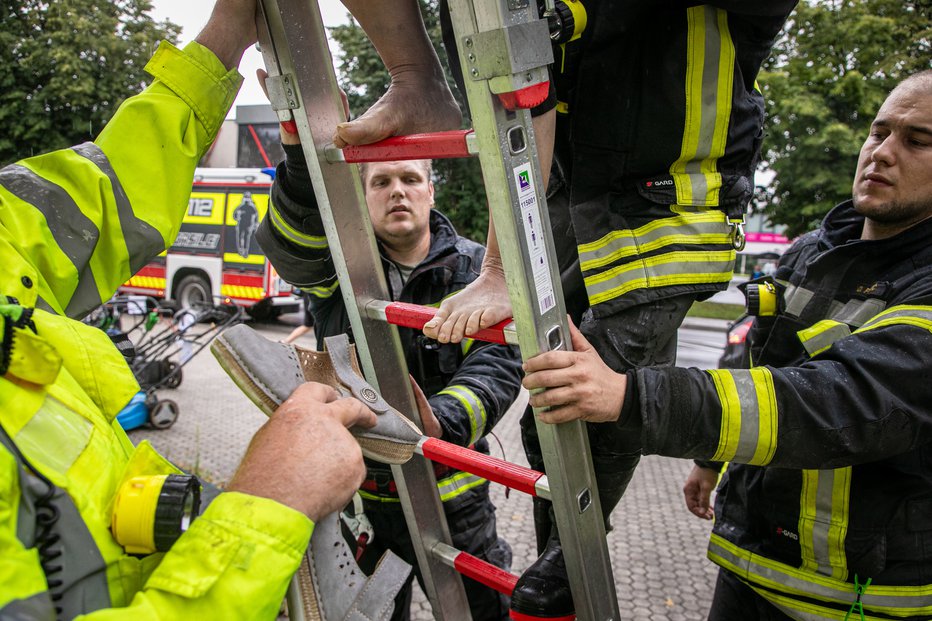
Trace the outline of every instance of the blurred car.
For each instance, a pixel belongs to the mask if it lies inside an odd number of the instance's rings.
[[[718,362],[718,368],[736,368],[745,369],[750,367],[750,356],[746,341],[749,330],[755,318],[745,314],[740,317],[730,324],[726,333],[726,344],[723,353]]]

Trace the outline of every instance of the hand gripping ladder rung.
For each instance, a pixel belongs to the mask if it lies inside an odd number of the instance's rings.
[[[332,132],[342,119],[342,105],[318,5],[312,0],[260,0],[264,24],[259,27],[260,40],[269,75],[269,96],[281,121],[294,121],[303,146],[364,374],[388,402],[415,419],[417,410],[396,328],[385,320],[408,314],[402,325],[424,324],[423,312],[387,304],[389,296],[358,173],[348,162],[478,155],[507,275],[521,275],[507,280],[515,318],[496,327],[502,339],[518,343],[525,358],[547,350],[569,347],[568,332],[530,115],[523,107],[546,91],[546,66],[551,60],[546,25],[536,18],[536,4],[523,0],[449,0],[474,128],[470,131],[396,138],[378,145],[338,153],[331,144]],[[617,602],[585,430],[580,423],[538,426],[548,477],[528,473],[518,487],[535,476],[534,493],[550,492],[561,537],[578,617],[584,620],[618,619]],[[482,563],[452,549],[430,461],[417,456],[393,471],[428,595],[436,619],[469,619],[469,610],[457,570],[468,574]],[[421,452],[441,462],[455,453],[428,439],[421,446]],[[463,462],[463,469],[484,471],[491,480],[509,468]],[[510,589],[511,580],[488,568],[489,583]]]

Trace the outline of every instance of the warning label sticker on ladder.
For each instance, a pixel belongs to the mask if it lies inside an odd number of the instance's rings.
[[[551,277],[551,273],[548,258],[543,240],[543,232],[540,220],[538,202],[530,163],[525,163],[513,169],[524,229],[525,239],[525,245],[529,252],[533,278],[538,301],[540,315],[555,307],[556,302]]]

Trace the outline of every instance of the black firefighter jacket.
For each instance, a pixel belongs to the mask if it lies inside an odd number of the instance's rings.
[[[863,220],[848,201],[833,209],[819,231],[804,236],[783,256],[776,277],[783,300],[777,317],[758,318],[750,334],[752,366],[751,370],[641,369],[628,376],[637,378],[637,403],[626,406],[621,422],[640,427],[645,453],[731,462],[716,499],[716,520],[708,554],[714,562],[738,575],[761,595],[796,619],[841,619],[856,599],[857,583],[864,591],[860,599],[869,618],[932,619],[932,219],[886,240],[860,241]]]
[[[462,446],[473,446],[480,452],[489,453],[485,438],[518,395],[522,375],[520,355],[516,347],[466,340],[462,343],[441,345],[408,328],[399,328],[408,369],[424,392],[443,429],[442,439]],[[270,213],[257,230],[257,239],[272,264],[284,279],[310,293],[318,343],[321,349],[324,337],[352,332],[324,234],[321,219],[300,152],[289,148],[287,161],[279,165],[271,192]],[[485,251],[483,246],[458,235],[449,220],[437,210],[431,210],[431,245],[427,258],[414,269],[402,287],[399,267],[383,256],[383,266],[393,300],[424,305],[437,305],[446,297],[463,288],[478,276]],[[435,467],[440,495],[448,511],[469,501],[476,493],[487,493],[487,481],[470,473]],[[364,499],[392,503],[399,501],[388,466],[367,459],[367,485],[360,492]],[[295,244],[295,232],[301,233]]]

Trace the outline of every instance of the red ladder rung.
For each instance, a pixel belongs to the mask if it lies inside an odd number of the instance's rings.
[[[436,543],[433,549],[434,554],[445,563],[461,574],[510,597],[517,582],[518,577],[486,561],[442,543]]]
[[[434,438],[426,438],[419,443],[418,450],[424,457],[457,469],[469,472],[523,493],[550,500],[550,492],[548,480],[543,473],[482,453]]]
[[[344,161],[352,163],[409,160],[463,158],[473,156],[476,150],[472,148],[473,129],[416,134],[392,137],[369,145],[346,146],[342,150],[342,157]]]
[[[367,314],[370,318],[383,320],[394,325],[422,330],[425,323],[434,317],[437,312],[437,308],[400,302],[373,301],[366,305]],[[518,344],[514,324],[510,318],[499,323],[481,330],[469,336],[470,339],[501,344]]]

